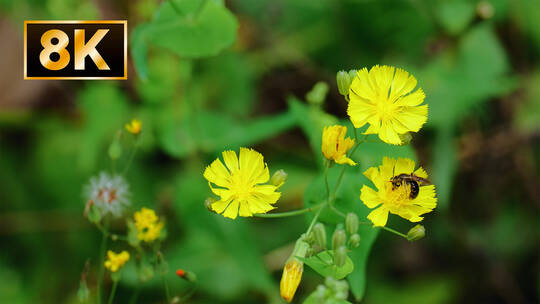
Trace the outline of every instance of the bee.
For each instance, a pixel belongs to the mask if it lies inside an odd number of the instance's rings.
[[[414,173],[408,174],[403,173],[392,177],[390,181],[392,182],[392,189],[394,190],[401,186],[405,183],[409,185],[410,189],[410,193],[409,196],[411,200],[417,197],[420,189],[420,185],[431,184],[431,182],[424,178],[414,175]]]

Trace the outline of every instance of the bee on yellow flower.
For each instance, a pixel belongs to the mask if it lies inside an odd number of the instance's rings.
[[[140,120],[133,118],[130,123],[126,124],[125,127],[128,132],[133,134],[136,135],[140,134],[142,130],[142,123]]]
[[[135,227],[138,231],[137,238],[140,240],[147,242],[151,242],[155,240],[160,237],[164,225],[163,221],[160,221],[154,210],[143,207],[140,211],[135,212],[134,217],[134,221]]]
[[[347,127],[338,125],[334,125],[332,126],[328,126],[323,128],[322,143],[322,150],[323,154],[327,159],[335,161],[338,164],[347,164],[353,166],[357,165],[353,160],[347,157],[347,152],[354,146],[355,140],[349,138],[345,138],[347,131]]]
[[[376,65],[368,71],[365,67],[358,71],[349,89],[349,96],[350,100],[347,111],[355,128],[359,128],[369,123],[369,127],[364,134],[377,134],[382,141],[390,144],[399,145],[403,143],[402,136],[410,132],[418,132],[427,120],[428,105],[421,105],[425,98],[423,90],[419,88],[413,92],[417,84],[417,80],[406,71],[389,66],[380,66]]]
[[[279,186],[269,184],[269,170],[262,154],[251,149],[245,148],[240,148],[239,158],[235,151],[224,151],[222,155],[225,165],[221,161],[219,158],[212,162],[204,171],[203,176],[208,180],[211,191],[221,198],[211,203],[210,208],[217,213],[229,218],[234,219],[239,215],[243,217],[249,217],[254,214],[265,213],[275,208],[272,204],[275,204],[282,193],[276,191]]]
[[[365,185],[362,187],[360,198],[367,207],[372,209],[377,208],[368,215],[368,219],[372,222],[374,226],[385,226],[388,218],[388,213],[396,214],[412,222],[418,222],[424,219],[420,216],[431,211],[436,207],[435,185],[421,185],[424,183],[400,182],[399,176],[413,176],[417,179],[427,181],[428,176],[425,170],[421,167],[415,170],[415,162],[410,159],[400,158],[396,160],[392,158],[384,157],[382,165],[378,167],[372,167],[365,171],[364,175],[371,180],[377,189],[377,191]]]
[[[123,267],[126,262],[130,259],[130,255],[127,251],[123,251],[120,253],[116,253],[110,250],[107,253],[107,259],[104,263],[105,267],[111,271],[112,272],[116,272]]]

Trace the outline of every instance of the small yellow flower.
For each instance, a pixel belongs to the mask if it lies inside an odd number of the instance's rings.
[[[349,138],[345,138],[347,131],[347,127],[338,125],[326,127],[323,129],[322,142],[322,151],[324,155],[327,159],[332,160],[339,164],[348,164],[352,166],[356,165],[356,163],[346,155],[347,151],[351,149],[354,145],[355,141]]]
[[[275,185],[267,184],[270,178],[267,165],[264,161],[263,155],[258,152],[251,149],[244,148],[240,148],[239,156],[233,151],[224,151],[222,154],[225,166],[219,158],[206,167],[203,175],[208,181],[212,192],[220,197],[220,200],[212,203],[211,209],[227,218],[235,219],[238,215],[248,217],[258,213],[265,213],[275,208],[272,204],[275,204],[282,193],[275,191],[279,188]]]
[[[141,134],[140,133],[142,129],[142,123],[141,121],[134,118],[133,118],[130,123],[126,124],[125,127],[127,131],[135,135]]]
[[[284,267],[280,284],[280,294],[287,302],[291,302],[298,287],[301,281],[303,270],[303,262],[297,258],[304,258],[310,246],[305,240],[305,235],[302,235],[296,242],[292,253],[291,254]]]
[[[299,285],[300,284],[303,272],[303,263],[296,258],[291,258],[286,264],[283,270],[282,277],[280,283],[280,291],[281,297],[289,303],[291,302]]]
[[[159,221],[159,219],[154,210],[143,207],[140,211],[134,213],[134,218],[135,226],[138,232],[137,237],[140,240],[147,242],[151,242],[155,240],[159,237],[164,226],[163,221]]]
[[[412,222],[418,222],[424,219],[420,216],[431,211],[436,207],[435,185],[420,185],[418,195],[412,199],[410,185],[405,183],[398,187],[394,187],[391,180],[394,176],[402,174],[413,174],[418,177],[425,179],[428,177],[426,171],[420,167],[415,172],[415,162],[410,159],[400,158],[396,160],[392,158],[384,157],[382,166],[376,167],[372,167],[365,171],[364,175],[371,180],[377,189],[377,191],[365,185],[362,187],[360,198],[367,207],[372,209],[376,208],[366,217],[372,222],[374,226],[384,226],[386,225],[389,212],[400,216]]]
[[[130,259],[130,255],[127,251],[123,251],[120,253],[116,253],[110,250],[107,253],[107,259],[104,263],[105,267],[111,271],[112,272],[116,272]]]
[[[412,93],[417,84],[417,79],[404,70],[388,66],[380,66],[376,65],[369,71],[365,68],[359,70],[350,87],[349,92],[350,100],[347,111],[355,128],[359,128],[369,123],[369,127],[364,134],[377,134],[381,140],[387,143],[396,145],[403,144],[400,135],[410,132],[418,132],[427,119],[428,105],[420,105],[426,96],[420,87]]]

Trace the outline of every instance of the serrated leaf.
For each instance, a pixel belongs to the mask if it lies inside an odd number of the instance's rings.
[[[351,259],[347,256],[346,260],[343,266],[339,267],[333,264],[333,259],[334,253],[332,250],[328,250],[319,253],[319,254],[306,258],[296,257],[324,277],[331,276],[337,279],[343,279],[354,270],[354,265]]]

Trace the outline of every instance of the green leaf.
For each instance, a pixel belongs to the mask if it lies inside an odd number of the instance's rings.
[[[289,110],[297,121],[297,123],[307,137],[318,164],[321,169],[323,166],[323,158],[321,150],[322,136],[322,131],[325,126],[336,124],[339,121],[335,117],[322,111],[321,108],[315,105],[308,105],[294,97],[288,97]]]
[[[214,1],[190,0],[171,0],[163,2],[157,11],[151,23],[142,24],[135,28],[132,35],[132,50],[135,64],[141,78],[146,79],[147,75],[147,66],[146,57],[148,45],[155,45],[168,50],[184,58],[198,58],[216,55],[235,41],[238,24],[235,17],[228,9],[218,2]]]
[[[358,234],[362,237],[358,247],[352,250],[350,257],[355,265],[355,269],[347,278],[350,284],[351,291],[353,294],[357,302],[360,302],[364,296],[366,283],[366,275],[367,261],[373,244],[378,236],[379,230],[374,228],[370,225],[360,225]]]
[[[332,250],[328,250],[320,253],[314,256],[308,258],[296,257],[324,277],[331,276],[337,279],[342,279],[352,272],[354,268],[354,265],[350,258],[347,256],[344,266],[339,267],[333,264],[333,258],[334,254]]]
[[[212,112],[202,112],[198,117],[198,143],[201,149],[208,152],[220,152],[225,148],[237,148],[235,147],[250,145],[269,138],[294,126],[296,122],[294,118],[290,112],[265,117],[261,117],[248,121],[240,121],[235,119],[231,116],[227,116],[222,113]]]
[[[91,205],[89,209],[88,215],[88,219],[90,222],[95,224],[100,222],[101,218],[101,214],[97,207],[94,206],[96,205]]]
[[[134,29],[131,33],[130,42],[132,56],[134,63],[134,65],[140,78],[146,80],[148,76],[148,65],[147,60],[148,46],[147,35],[146,33],[148,25],[144,24],[141,24]]]
[[[441,24],[446,31],[451,34],[458,34],[464,30],[470,23],[473,19],[475,14],[475,8],[474,4],[469,1],[465,0],[455,0],[451,1],[443,1],[441,4],[437,5],[437,12],[438,19]]]

